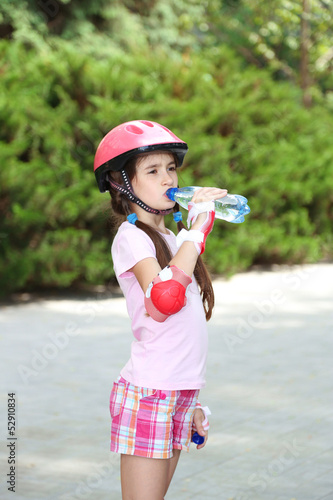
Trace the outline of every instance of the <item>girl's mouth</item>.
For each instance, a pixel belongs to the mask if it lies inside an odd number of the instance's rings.
[[[163,196],[166,197],[169,201],[173,201],[167,196],[167,193],[168,189],[164,194]]]

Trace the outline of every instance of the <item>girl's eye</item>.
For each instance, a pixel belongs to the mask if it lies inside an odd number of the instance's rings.
[[[173,167],[169,167],[170,172],[171,171],[175,171],[176,170],[176,166],[171,166]]]

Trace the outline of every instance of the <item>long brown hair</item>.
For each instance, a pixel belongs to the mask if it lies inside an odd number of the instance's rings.
[[[209,273],[201,257],[199,255],[194,271],[194,275],[198,284],[204,308],[207,322],[211,317],[214,304],[214,291]],[[156,251],[156,257],[159,264],[162,269],[166,267],[173,257],[170,249],[164,238],[152,227],[136,219],[135,225],[149,236],[155,245]],[[130,202],[127,197],[110,186],[111,204],[113,212],[113,225],[117,228],[125,221],[127,216],[132,212]],[[130,180],[134,178],[138,161],[150,154],[146,153],[134,157],[129,160],[125,167],[127,173]],[[123,180],[120,172],[109,171],[109,175],[112,180],[119,184],[123,185]],[[186,226],[180,221],[177,224],[178,232]],[[176,212],[180,209],[177,203],[173,210]],[[175,158],[176,164],[178,164],[176,156]]]

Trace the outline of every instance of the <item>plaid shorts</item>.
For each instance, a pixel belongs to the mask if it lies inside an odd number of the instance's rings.
[[[113,385],[110,398],[111,428],[111,451],[124,454],[135,455],[150,458],[166,459],[173,456],[172,450],[176,449],[188,451],[191,440],[192,420],[198,396],[200,390],[159,390],[149,389],[133,385],[119,377]]]

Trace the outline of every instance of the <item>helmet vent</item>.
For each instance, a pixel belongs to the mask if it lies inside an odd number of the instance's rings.
[[[128,132],[139,135],[144,133],[144,131],[140,128],[135,125],[129,125],[125,128]]]
[[[170,130],[164,126],[162,125],[160,125],[164,130],[178,141],[179,140],[175,134]]]
[[[151,122],[143,120],[140,120],[141,123],[145,124],[145,125],[150,127],[153,128],[154,126],[155,125]]]

